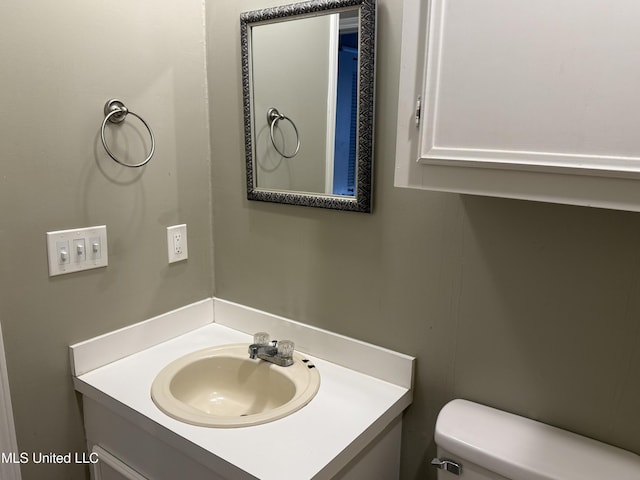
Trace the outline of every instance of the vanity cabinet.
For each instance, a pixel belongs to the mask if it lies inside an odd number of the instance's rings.
[[[97,402],[85,396],[83,400],[84,406],[84,417],[88,450],[98,452],[99,460],[93,467],[93,480],[166,480],[182,478],[193,480],[224,480],[225,478],[250,479],[255,478],[239,472],[225,472],[230,476],[220,476],[158,438],[151,429],[145,429],[129,421]]]
[[[414,358],[402,354],[220,299],[206,299],[137,324],[70,346],[74,387],[81,395],[88,452],[98,452],[98,464],[93,465],[93,480],[174,480],[178,478],[193,480],[274,480],[282,478],[300,480],[359,480],[366,478],[399,479],[402,412],[411,404]],[[254,337],[246,332],[269,331],[281,338],[295,338],[298,345],[306,345],[300,351],[320,374],[320,387],[314,398],[304,407],[276,420],[257,425],[234,428],[210,428],[180,421],[162,412],[151,398],[152,384],[166,365],[204,349],[241,344],[249,346]]]
[[[395,186],[640,211],[640,96],[636,95],[640,78],[640,65],[637,61],[640,42],[635,23],[637,4],[633,1],[582,0],[521,2],[502,0],[404,0],[395,175]]]
[[[206,466],[183,452],[179,446],[181,439],[175,438],[167,442],[157,436],[157,432],[131,422],[90,398],[84,397],[84,416],[88,450],[98,454],[99,461],[92,465],[92,480],[174,480],[178,478],[193,480],[255,480],[256,477],[219,459],[217,467]],[[360,453],[339,472],[331,477],[332,480],[361,480],[367,478],[378,478],[388,480],[399,479],[399,472],[401,433],[401,417],[397,416],[374,440],[364,447]],[[257,451],[246,454],[260,456],[261,452]],[[286,442],[283,442],[283,454],[286,455]],[[329,478],[321,475],[313,478]],[[178,442],[171,446],[172,440]],[[274,471],[274,478],[279,477]],[[269,458],[263,460],[268,464]]]
[[[91,464],[91,475],[93,480],[148,480],[133,469],[127,464],[98,445],[94,445],[91,450],[91,454],[100,460]]]

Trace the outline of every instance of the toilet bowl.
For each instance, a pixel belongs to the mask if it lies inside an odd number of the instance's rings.
[[[431,462],[438,469],[438,480],[555,480],[640,480],[640,456],[606,444],[532,420],[468,401],[458,399],[450,402],[442,409],[437,419],[435,435],[438,457]]]

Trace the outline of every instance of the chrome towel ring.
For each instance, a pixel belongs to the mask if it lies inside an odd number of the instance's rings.
[[[155,151],[155,139],[151,129],[144,119],[137,114],[129,110],[120,100],[114,99],[109,99],[104,106],[104,111],[105,117],[102,123],[101,130],[101,137],[102,143],[108,155],[116,162],[124,166],[134,168],[141,167],[147,164],[152,157]],[[151,149],[144,161],[136,164],[128,164],[118,159],[113,153],[108,146],[105,137],[105,128],[108,122],[118,124],[124,121],[128,114],[132,115],[139,119],[148,130],[151,140]]]
[[[273,146],[280,155],[285,158],[292,158],[296,156],[299,150],[300,146],[300,139],[299,134],[297,128],[295,124],[290,118],[285,115],[280,113],[275,107],[272,107],[267,110],[267,120],[270,126],[270,136]],[[274,128],[280,120],[285,120],[289,121],[295,131],[297,144],[294,153],[290,155],[287,155],[279,150],[275,142],[274,137]]]

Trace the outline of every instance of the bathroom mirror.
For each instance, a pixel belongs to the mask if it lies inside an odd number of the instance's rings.
[[[248,199],[254,200],[364,212],[371,212],[374,98],[375,0],[315,0],[241,13],[242,69],[247,191]]]

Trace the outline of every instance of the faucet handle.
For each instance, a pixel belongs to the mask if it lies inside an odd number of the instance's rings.
[[[295,345],[293,341],[287,340],[283,340],[277,343],[277,347],[278,351],[277,356],[284,358],[292,358],[294,351]]]
[[[269,344],[270,340],[270,336],[269,333],[265,332],[258,332],[254,334],[253,339],[253,344],[261,346],[265,346]]]

